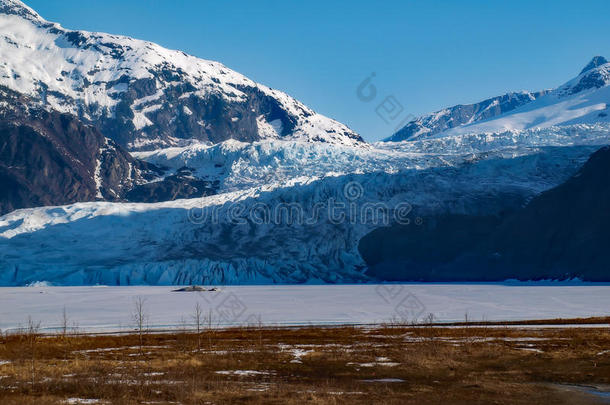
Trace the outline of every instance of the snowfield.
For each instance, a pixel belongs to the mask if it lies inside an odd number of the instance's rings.
[[[310,325],[367,324],[415,319],[422,321],[431,313],[438,322],[464,321],[466,313],[470,321],[495,321],[585,317],[610,315],[610,285],[596,285],[561,283],[533,284],[403,284],[367,285],[244,286],[222,287],[216,292],[173,292],[171,287],[148,286],[134,287],[10,287],[0,288],[0,327],[3,331],[26,326],[30,315],[46,331],[51,332],[60,326],[64,306],[71,326],[78,325],[78,330],[90,332],[132,330],[134,301],[139,297],[143,299],[149,327],[154,330],[191,326],[195,304],[199,302],[206,316],[212,311],[212,327],[248,325]]]

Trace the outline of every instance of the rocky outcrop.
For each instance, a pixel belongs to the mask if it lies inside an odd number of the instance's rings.
[[[138,185],[125,194],[125,198],[129,201],[134,202],[152,202],[167,201],[188,198],[195,198],[212,195],[218,193],[219,184],[219,180],[212,181],[199,179],[193,176],[191,171],[187,168],[182,168],[175,174],[167,176],[162,181],[154,181],[147,183]]]
[[[73,116],[45,109],[30,99],[4,88],[0,88],[0,214],[19,208],[64,204],[81,201],[108,200],[119,200],[124,192],[144,180],[142,173],[143,166],[112,141],[107,139],[94,127],[85,125]]]

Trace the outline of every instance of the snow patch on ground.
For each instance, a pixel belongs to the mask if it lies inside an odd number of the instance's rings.
[[[101,403],[101,400],[97,399],[93,399],[75,398],[69,398],[64,401],[65,404],[75,405],[78,404],[78,405],[93,404],[97,404]]]
[[[224,375],[230,375],[244,377],[267,375],[273,374],[273,372],[266,371],[246,370],[224,370],[220,371],[217,371],[214,373]]]

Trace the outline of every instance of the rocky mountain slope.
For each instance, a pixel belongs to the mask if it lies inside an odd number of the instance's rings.
[[[182,168],[166,173],[168,168],[152,164],[135,158],[115,142],[105,137],[93,126],[85,124],[73,115],[55,111],[30,98],[0,86],[0,215],[22,208],[59,205],[89,201],[117,201],[154,202],[199,197],[216,193],[219,181],[208,181],[194,178],[188,168]]]
[[[18,0],[0,0],[0,84],[27,95],[59,111],[73,114],[94,125],[103,133],[127,149],[138,150],[187,144],[195,141],[216,143],[229,139],[244,141],[283,138],[348,145],[364,145],[360,137],[344,125],[317,113],[284,93],[256,83],[217,62],[203,60],[178,51],[169,50],[153,43],[122,36],[65,29],[56,23],[48,22]]]
[[[486,249],[487,255],[477,255],[477,257],[491,258],[492,265],[487,266],[484,260],[478,259],[480,267],[486,266],[497,274],[512,272],[522,279],[535,274],[537,278],[555,279],[573,276],[594,281],[606,281],[610,279],[610,253],[607,248],[608,234],[610,227],[610,185],[608,174],[610,170],[610,147],[605,147],[593,154],[577,174],[561,185],[545,192],[533,199],[526,207],[507,219],[492,236]]]
[[[104,137],[96,128],[82,124],[76,117],[46,109],[29,98],[0,86],[0,214],[24,207],[65,204],[80,201],[91,201],[100,200],[119,201],[126,191],[144,182],[152,165],[136,160],[112,141]]]
[[[597,55],[585,67],[578,76],[556,89],[533,93],[527,92],[511,93],[469,105],[459,105],[420,117],[410,122],[386,140],[395,142],[461,134],[494,133],[505,131],[529,129],[584,123],[608,122],[610,118],[610,91],[607,86],[610,82],[610,65],[606,59]]]

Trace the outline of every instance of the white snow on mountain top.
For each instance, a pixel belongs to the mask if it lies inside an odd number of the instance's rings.
[[[560,126],[576,124],[593,124],[601,122],[610,122],[610,87],[606,86],[599,89],[592,89],[568,96],[563,95],[564,93],[554,92],[542,97],[515,110],[490,120],[462,126],[448,130],[434,136],[438,138],[454,135],[509,131],[514,130],[539,129],[554,126]]]
[[[94,120],[111,114],[121,100],[120,95],[130,90],[127,84],[139,79],[154,79],[155,94],[133,100],[133,124],[138,131],[152,124],[145,115],[162,105],[154,102],[176,87],[191,89],[181,95],[181,100],[188,95],[203,97],[210,94],[218,95],[228,102],[244,103],[248,100],[244,93],[244,88],[253,89],[278,101],[282,109],[297,121],[289,138],[352,145],[362,144],[357,135],[343,124],[316,113],[298,101],[282,92],[257,83],[217,62],[200,59],[180,51],[170,50],[153,43],[124,36],[93,32],[66,30],[56,23],[47,22],[18,0],[1,0],[0,5],[0,84],[22,93],[37,97],[44,103],[59,111],[75,114],[87,120]],[[259,137],[270,137],[266,126],[259,129]]]
[[[487,120],[464,124],[444,131],[431,136],[437,138],[468,134],[495,133],[506,131],[536,129],[542,129],[557,126],[566,126],[576,124],[587,124],[606,123],[610,122],[610,68],[610,63],[606,63],[583,71],[580,75],[554,90],[550,91],[546,94],[513,110]]]
[[[0,0],[0,13],[18,15],[29,20],[41,22],[44,21],[37,12],[19,0]]]
[[[407,140],[419,140],[466,134],[495,133],[517,130],[536,129],[577,124],[593,124],[610,121],[610,92],[608,88],[610,81],[610,64],[604,57],[596,56],[586,66],[578,76],[558,88],[534,92],[521,91],[509,93],[467,105],[458,105],[418,117],[408,123],[385,141],[396,142]]]

